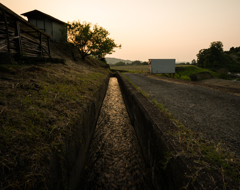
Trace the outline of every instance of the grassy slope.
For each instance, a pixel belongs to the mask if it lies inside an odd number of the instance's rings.
[[[0,189],[7,188],[18,189],[32,189],[38,187],[44,187],[44,181],[49,169],[49,165],[52,151],[57,150],[61,152],[61,146],[64,142],[65,136],[70,135],[72,131],[72,126],[79,118],[82,106],[88,102],[107,76],[110,71],[97,67],[90,67],[86,65],[89,64],[99,65],[98,61],[89,58],[81,65],[76,64],[64,65],[54,65],[50,64],[44,65],[24,65],[0,66],[0,164],[1,168],[0,175]]]
[[[198,68],[200,67],[194,66],[185,66],[184,65],[183,70],[176,72],[175,77],[176,78],[182,79],[185,80],[192,80],[189,78],[193,75],[195,75],[199,73],[203,73],[205,72],[210,73],[211,76],[218,78],[218,77],[217,73],[214,72],[208,69]]]

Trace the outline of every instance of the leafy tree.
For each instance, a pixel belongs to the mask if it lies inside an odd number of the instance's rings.
[[[210,46],[211,55],[213,56],[215,60],[219,58],[222,53],[223,55],[223,46],[222,42],[218,41],[216,42],[212,42]]]
[[[121,48],[121,45],[117,45],[114,41],[114,40],[108,37],[109,33],[107,30],[102,27],[98,26],[97,24],[92,27],[92,24],[87,22],[74,21],[70,23],[68,23],[68,41],[78,47],[79,51],[83,60],[86,56],[91,54],[99,58],[99,59],[104,58],[106,54],[110,54],[114,52],[114,48]]]
[[[115,53],[114,48],[121,48],[121,45],[118,45],[114,42],[115,41],[107,36],[111,34],[108,31],[102,27],[97,26],[99,25],[94,25],[93,30],[92,47],[92,54],[100,58],[102,58],[106,56],[108,54],[112,54],[114,51]]]
[[[223,46],[222,42],[218,41],[217,42],[213,42],[210,44],[210,48],[206,49],[201,49],[197,55],[197,64],[199,67],[206,68],[215,68],[221,66],[222,62],[221,64],[223,55]]]
[[[204,68],[204,63],[207,58],[207,57],[209,54],[209,49],[201,49],[197,55],[197,66],[203,68]]]

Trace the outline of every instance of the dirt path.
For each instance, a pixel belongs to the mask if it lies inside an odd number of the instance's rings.
[[[123,101],[118,82],[116,78],[110,78],[108,89],[103,104],[96,128],[94,136],[90,146],[90,149],[88,159],[87,168],[84,175],[85,180],[81,185],[81,189],[150,189],[150,179],[147,179],[146,167],[142,156],[141,151],[134,129],[131,124],[125,105]]]
[[[202,133],[209,138],[217,141],[221,141],[234,152],[240,155],[240,97],[235,95],[224,92],[220,92],[215,90],[198,85],[177,83],[146,76],[142,74],[136,74],[124,73],[132,82],[150,95],[150,99],[154,99],[159,103],[164,105],[174,116],[189,128]]]

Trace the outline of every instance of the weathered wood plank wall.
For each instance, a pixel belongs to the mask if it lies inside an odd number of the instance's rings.
[[[4,5],[1,5],[0,10],[0,52],[10,52],[15,54],[21,57],[51,57],[50,53],[49,40],[50,37],[46,35],[42,32],[29,24],[25,22],[21,19],[17,18],[16,15],[10,13],[12,12],[8,9],[4,9]]]

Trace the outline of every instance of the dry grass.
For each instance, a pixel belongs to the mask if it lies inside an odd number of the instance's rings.
[[[74,132],[73,125],[78,120],[83,105],[90,101],[94,94],[108,74],[109,71],[99,68],[89,67],[85,67],[77,65],[50,65],[24,65],[0,66],[0,162],[0,189],[38,189],[45,188],[45,182],[49,167],[52,152],[57,151],[60,155],[64,155],[64,151],[63,147],[65,137],[70,135]],[[95,61],[89,59],[90,63]]]

